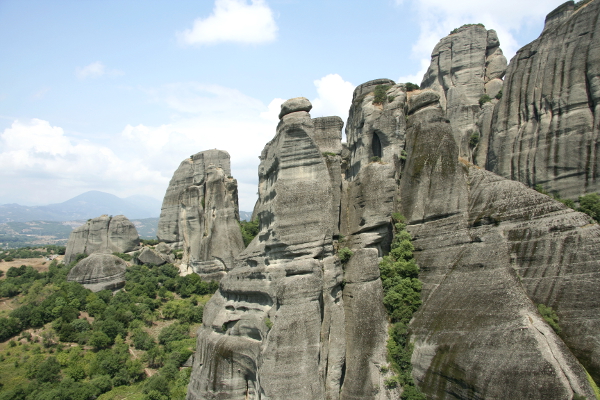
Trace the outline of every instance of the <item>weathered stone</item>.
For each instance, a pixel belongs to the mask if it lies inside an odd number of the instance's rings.
[[[124,253],[136,250],[139,246],[139,236],[134,224],[129,221],[126,217],[121,215],[112,217],[103,214],[103,216],[88,220],[87,223],[73,230],[68,241],[65,254],[64,262],[68,264],[75,260],[77,254],[84,254],[89,255],[96,252],[102,252],[106,251]]]
[[[544,31],[538,39],[520,49],[511,61],[505,80],[502,97],[494,112],[487,160],[482,157],[478,157],[478,164],[504,177],[519,181],[531,187],[540,184],[552,193],[559,193],[561,197],[575,200],[582,194],[600,191],[600,158],[598,154],[600,106],[600,25],[597,18],[600,13],[600,2],[596,0],[586,4],[574,11],[573,2],[567,2],[548,15]]]
[[[125,282],[126,262],[119,258],[107,252],[95,252],[77,263],[69,272],[67,277],[67,281],[73,281],[81,283],[85,287],[95,292],[103,290],[115,290],[124,286]]]
[[[138,261],[142,264],[156,265],[157,266],[165,264],[167,262],[163,256],[159,253],[147,247],[144,247],[138,256]]]
[[[295,112],[284,117],[278,127],[276,137],[263,149],[259,171],[259,199],[256,208],[260,223],[260,232],[237,259],[235,267],[221,281],[219,290],[205,307],[203,324],[198,333],[198,345],[188,392],[188,399],[261,397],[307,399],[339,398],[345,355],[344,313],[341,295],[342,271],[337,257],[333,256],[333,239],[334,223],[332,199],[334,190],[322,150],[316,142],[314,125],[307,112]]]
[[[281,105],[281,110],[279,115],[279,119],[282,119],[286,115],[295,112],[301,111],[308,112],[312,109],[312,105],[309,100],[303,97],[296,97],[298,98],[293,98],[286,101]]]
[[[440,95],[440,104],[452,126],[455,140],[458,144],[460,156],[470,160],[472,150],[469,142],[473,133],[480,133],[477,126],[480,110],[479,100],[486,94],[491,97],[495,96],[496,86],[490,86],[491,92],[487,93],[485,83],[503,77],[507,67],[507,61],[499,47],[500,43],[494,30],[487,30],[481,25],[465,25],[441,40],[436,46],[432,53],[430,66],[421,83],[421,89],[432,89]]]
[[[205,279],[220,279],[233,265],[234,258],[240,253],[244,246],[238,222],[239,218],[237,191],[237,181],[230,176],[229,153],[219,150],[208,150],[194,155],[189,159],[182,162],[171,181],[164,200],[158,230],[158,238],[176,248],[183,248],[183,253],[180,268],[181,273],[186,274],[196,272]]]
[[[421,270],[420,279],[424,282],[422,306],[411,323],[415,345],[412,361],[416,380],[430,399],[468,398],[508,398],[553,399],[569,398],[574,393],[591,396],[591,389],[580,361],[591,371],[595,371],[595,361],[574,357],[583,345],[591,355],[598,352],[598,328],[600,311],[594,301],[584,305],[578,301],[579,312],[588,316],[585,322],[570,317],[576,295],[566,294],[582,286],[593,292],[600,288],[600,270],[597,256],[583,256],[580,268],[592,274],[583,278],[578,268],[567,273],[578,249],[561,246],[560,256],[550,243],[582,241],[591,245],[600,239],[600,228],[596,225],[585,228],[588,218],[565,207],[547,196],[463,162],[457,162],[458,149],[453,140],[450,126],[444,119],[441,109],[427,108],[410,116],[407,138],[408,157],[401,182],[402,211],[408,220]],[[562,340],[540,317],[535,306],[538,302],[549,305],[558,311],[561,321],[577,338]],[[596,258],[593,268],[587,260]],[[570,222],[566,225],[560,220],[566,217]],[[525,276],[538,277],[527,282]]]

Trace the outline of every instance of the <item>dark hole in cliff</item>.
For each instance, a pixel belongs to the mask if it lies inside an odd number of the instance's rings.
[[[373,157],[377,157],[381,158],[383,157],[382,152],[382,147],[380,139],[376,132],[373,133],[372,144],[372,149]]]

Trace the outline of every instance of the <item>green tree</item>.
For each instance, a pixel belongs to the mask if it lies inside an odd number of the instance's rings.
[[[585,213],[591,216],[595,221],[600,222],[600,196],[596,193],[591,193],[579,197],[579,202],[580,206],[577,210]]]
[[[35,375],[36,380],[40,382],[57,382],[61,380],[60,371],[60,365],[54,356],[49,357],[40,364]]]

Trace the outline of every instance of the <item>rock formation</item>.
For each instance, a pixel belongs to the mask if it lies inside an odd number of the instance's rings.
[[[276,135],[263,149],[259,171],[259,198],[254,212],[260,222],[260,233],[238,257],[204,310],[187,399],[398,399],[402,390],[385,388],[387,323],[378,264],[381,257],[389,252],[392,235],[391,213],[400,212],[406,216],[423,282],[422,305],[410,322],[413,376],[428,399],[566,399],[595,396],[588,376],[600,383],[600,225],[549,197],[473,164],[470,160],[491,162],[498,140],[510,137],[496,134],[503,107],[511,106],[507,99],[479,106],[480,96],[497,92],[506,66],[495,33],[479,26],[465,26],[441,41],[433,52],[432,65],[420,90],[407,93],[405,86],[383,78],[356,87],[346,128],[347,143],[341,143],[341,123],[334,117],[310,119],[310,102],[300,97],[283,103]],[[574,12],[571,2],[549,15],[543,37],[567,26],[581,36],[588,35],[580,24],[595,29],[600,0],[593,0]],[[544,320],[536,308],[540,303],[553,308],[559,317],[562,331],[558,335]],[[335,252],[342,247],[352,248],[354,255],[343,266]],[[484,138],[473,153],[468,145],[472,129]],[[592,135],[584,125],[574,125],[572,135]],[[588,78],[590,94],[595,88],[597,75]],[[385,90],[385,100],[375,101],[375,91]],[[573,101],[563,114],[578,109]],[[580,10],[594,11],[584,19]],[[524,101],[514,94],[513,102]]]
[[[125,282],[126,262],[120,258],[106,252],[96,252],[78,262],[70,271],[67,277],[67,281],[73,281],[81,283],[83,286],[95,292],[103,290],[115,290],[124,286]]]
[[[139,248],[139,236],[135,227],[125,216],[121,215],[112,217],[105,215],[88,220],[87,223],[73,230],[69,238],[66,248],[64,262],[68,264],[75,260],[76,256],[79,254],[91,255],[93,253],[106,251],[123,253],[133,251]]]
[[[184,249],[180,269],[183,274],[194,272],[199,274],[205,279],[220,279],[233,265],[233,259],[244,247],[243,241],[238,223],[239,215],[237,192],[237,181],[231,177],[229,153],[219,150],[208,150],[196,154],[182,162],[171,180],[164,199],[159,222],[157,238],[175,248]]]
[[[502,88],[502,80],[507,68],[507,61],[502,52],[496,32],[492,30],[486,30],[482,24],[466,25],[457,29],[438,43],[432,53],[430,66],[423,79],[421,89],[432,89],[440,95],[440,104],[452,126],[455,139],[459,147],[459,156],[470,158],[471,150],[470,140],[471,136],[480,134],[480,129],[477,125],[481,109],[479,102],[484,95],[494,98]]]
[[[596,0],[584,4],[576,10],[573,1],[567,2],[548,15],[544,30],[538,39],[520,49],[510,63],[503,88],[503,96],[494,111],[487,159],[478,160],[479,165],[504,177],[519,181],[531,187],[539,183],[550,191],[575,200],[582,194],[600,191],[600,159],[598,152],[600,105],[600,26],[598,19],[600,12],[600,2]]]

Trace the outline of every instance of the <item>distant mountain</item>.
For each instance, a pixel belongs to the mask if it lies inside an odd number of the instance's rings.
[[[252,216],[252,212],[240,211],[239,212],[240,216],[240,220],[251,221]]]
[[[50,221],[84,220],[105,214],[112,215],[124,215],[130,219],[157,218],[160,214],[161,202],[148,196],[136,195],[125,198],[120,198],[111,194],[99,191],[89,191],[62,203],[52,204],[44,206],[24,206],[16,204],[10,204],[0,205],[0,223],[13,221],[21,222],[41,220]]]

